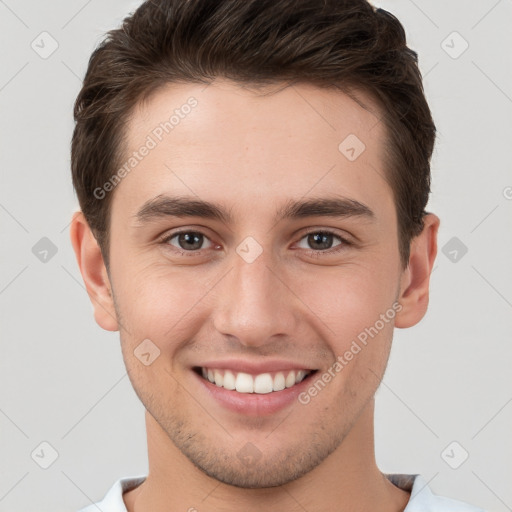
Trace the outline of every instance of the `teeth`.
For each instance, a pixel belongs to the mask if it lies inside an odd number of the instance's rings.
[[[224,377],[222,373],[218,370],[214,370],[214,381],[216,385],[222,387],[223,385]]]
[[[269,393],[273,391],[273,379],[269,373],[264,373],[266,374],[261,374],[256,376],[254,380],[254,392],[260,394],[264,394]]]
[[[243,393],[254,393],[254,380],[251,375],[244,373],[238,373],[235,384],[236,391]]]
[[[295,372],[291,371],[292,372],[289,372],[286,378],[285,383],[286,388],[288,388],[292,386],[296,383]]]
[[[223,387],[228,390],[234,390],[236,386],[236,384],[235,377],[231,371],[226,371],[224,374],[223,383],[222,387]]]
[[[285,378],[283,373],[279,371],[274,378],[274,382],[273,387],[274,391],[280,391],[284,389],[285,389]]]
[[[212,369],[201,368],[202,376],[209,381],[217,386],[230,390],[235,390],[240,393],[248,393],[265,394],[291,387],[301,382],[311,372],[303,370],[284,372],[278,372],[273,376],[269,373],[265,373],[254,376],[253,375],[241,372],[237,373],[227,370]]]

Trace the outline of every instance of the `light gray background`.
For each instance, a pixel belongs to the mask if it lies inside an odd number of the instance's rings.
[[[72,109],[90,54],[105,31],[118,25],[124,16],[138,5],[139,1],[59,0],[44,1],[0,0],[1,65],[0,70],[0,219],[2,232],[0,290],[1,330],[0,383],[0,511],[71,511],[100,499],[118,477],[147,473],[144,411],[132,389],[122,361],[117,333],[106,333],[96,325],[69,240],[68,223],[77,203],[70,181],[69,144],[72,131]],[[394,13],[406,28],[409,45],[419,53],[425,89],[439,132],[433,163],[433,193],[429,207],[441,217],[440,250],[455,236],[458,240],[439,253],[433,274],[430,311],[419,325],[405,331],[397,330],[388,370],[376,398],[376,457],[383,472],[422,473],[436,493],[453,497],[496,511],[512,510],[512,391],[511,387],[512,269],[512,129],[511,0],[453,1],[388,0],[374,3]],[[45,236],[55,244],[58,252],[42,263],[31,249]],[[40,53],[52,48],[45,30],[58,42],[58,49],[45,60],[30,46],[34,39]],[[41,443],[48,442],[59,456],[46,470],[39,465],[51,462],[51,449]],[[457,470],[447,464],[459,464],[467,450],[469,457]],[[470,45],[460,56],[465,41]],[[468,248],[462,256],[460,243]]]

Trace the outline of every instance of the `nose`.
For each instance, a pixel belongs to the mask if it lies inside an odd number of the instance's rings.
[[[276,338],[289,338],[296,327],[299,314],[298,306],[299,302],[288,282],[286,274],[281,267],[273,262],[270,251],[264,251],[255,260],[249,263],[237,254],[234,254],[232,268],[221,282],[217,284],[212,315],[214,328],[222,334],[236,340],[242,345],[249,347],[260,347],[276,341]]]

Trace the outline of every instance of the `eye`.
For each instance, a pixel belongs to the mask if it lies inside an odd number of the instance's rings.
[[[199,250],[213,247],[213,243],[202,233],[197,231],[181,231],[168,236],[161,240],[162,243],[169,245],[175,248],[180,252],[199,252]],[[203,247],[204,241],[207,241],[209,245]]]
[[[330,254],[337,252],[346,248],[346,247],[351,245],[351,243],[339,235],[330,231],[318,230],[316,231],[312,231],[303,236],[298,244],[300,248],[309,249],[311,253],[317,253],[314,255],[318,255],[323,252]],[[333,239],[338,239],[339,243],[333,246]],[[305,247],[300,245],[304,239],[307,246]]]

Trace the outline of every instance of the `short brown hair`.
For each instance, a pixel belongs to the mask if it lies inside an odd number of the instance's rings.
[[[334,87],[350,95],[355,91],[366,93],[378,106],[386,130],[385,151],[386,178],[393,191],[398,219],[399,249],[403,266],[407,267],[411,239],[421,232],[430,189],[430,161],[435,141],[436,129],[424,93],[416,52],[407,47],[405,32],[397,17],[362,0],[147,0],[116,29],[109,32],[91,56],[82,88],[75,102],[74,115],[76,123],[72,139],[71,157],[73,182],[81,208],[100,246],[108,270],[109,266],[109,223],[112,192],[100,200],[94,192],[113,176],[122,159],[124,136],[127,121],[135,106],[164,84],[175,82],[209,84],[218,76],[255,87],[273,84],[307,83],[322,87]]]

